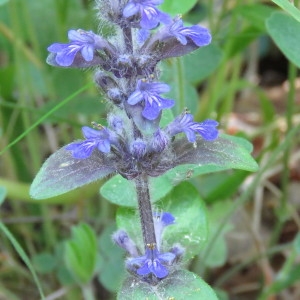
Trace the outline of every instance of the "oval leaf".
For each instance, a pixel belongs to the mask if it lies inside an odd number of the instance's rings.
[[[277,4],[277,5],[287,12],[294,18],[300,22],[300,12],[298,8],[293,5],[293,3],[287,0],[273,0],[271,1]]]
[[[116,228],[115,224],[111,225],[108,225],[103,231],[98,239],[99,250],[99,254],[102,262],[97,276],[102,285],[108,290],[114,293],[118,291],[123,280],[125,276],[124,257],[124,250],[116,246],[113,242],[111,237]]]
[[[184,143],[181,139],[174,143],[174,150],[176,154],[176,165],[192,164],[196,165],[193,169],[199,174],[200,174],[229,169],[240,169],[250,171],[257,171],[258,165],[249,153],[252,149],[252,145],[244,139],[222,134],[219,138],[212,142],[198,138],[196,147],[191,143]]]
[[[193,300],[219,300],[211,287],[199,277],[195,274],[185,270],[178,270],[173,273],[164,279],[156,286],[152,286],[134,277],[130,276],[125,280],[121,289],[117,297],[118,300],[127,300],[138,299],[157,300],[167,299],[186,300],[186,299]]]
[[[65,249],[65,253],[64,257],[66,262],[66,264],[71,273],[78,283],[83,284],[89,282],[93,276],[96,265],[97,251],[97,241],[95,233],[90,226],[84,223],[82,223],[72,228],[72,239],[66,242]]]
[[[283,13],[279,12],[275,12],[266,20],[266,24],[268,32],[276,44],[287,58],[296,65],[300,68],[300,55],[299,51],[300,47],[300,23],[292,17]]]
[[[50,156],[46,161],[36,176],[30,188],[30,194],[33,199],[44,199],[56,196],[67,192],[100,179],[110,174],[115,171],[112,163],[106,155],[99,151],[94,151],[90,157],[86,159],[77,159],[72,156],[71,151],[68,151],[63,147]]]

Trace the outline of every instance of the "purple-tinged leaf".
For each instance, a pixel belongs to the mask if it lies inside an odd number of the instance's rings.
[[[73,157],[71,151],[68,151],[63,147],[51,155],[45,162],[32,183],[30,190],[31,197],[35,199],[47,199],[67,192],[100,179],[114,172],[115,168],[108,155],[98,151],[94,151],[91,156],[85,159],[77,159]]]
[[[257,171],[258,165],[249,153],[249,146],[245,147],[249,143],[242,139],[224,135],[222,135],[214,141],[206,141],[199,137],[197,137],[196,144],[190,143],[184,143],[181,138],[174,142],[173,148],[176,155],[176,166],[187,164],[194,164],[198,167],[205,166],[216,166],[221,169],[229,169],[233,168],[251,171]],[[245,146],[241,146],[241,140]],[[235,142],[239,140],[239,144]]]

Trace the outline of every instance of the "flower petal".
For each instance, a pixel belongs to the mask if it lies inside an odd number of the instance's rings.
[[[70,144],[66,146],[66,150],[68,150],[72,151],[72,155],[74,158],[81,159],[85,159],[89,157],[92,153],[96,145],[93,141],[87,140],[86,141],[80,142],[75,142]]]
[[[128,2],[128,3],[125,7],[123,11],[123,16],[126,18],[128,18],[138,13],[139,11],[139,5],[133,2]]]
[[[82,48],[81,53],[83,57],[86,61],[91,61],[93,59],[94,53],[94,48],[91,46],[86,46]]]
[[[127,101],[130,105],[134,105],[143,100],[143,95],[141,91],[137,90],[131,94]]]

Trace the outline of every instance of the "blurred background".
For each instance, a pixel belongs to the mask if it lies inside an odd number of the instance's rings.
[[[214,43],[183,58],[167,60],[161,64],[162,79],[173,87],[168,97],[179,101],[173,113],[178,114],[186,107],[194,114],[197,121],[215,117],[220,123],[220,131],[246,138],[254,144],[253,154],[261,168],[256,174],[242,171],[219,172],[191,180],[208,207],[210,233],[207,247],[191,262],[190,269],[201,276],[215,288],[220,298],[233,300],[274,299],[292,300],[300,299],[300,267],[299,262],[300,238],[297,234],[300,226],[299,211],[300,203],[299,130],[300,116],[299,101],[300,81],[298,75],[300,36],[300,23],[292,17],[279,13],[280,9],[271,1],[245,0],[188,0],[176,7],[165,1],[165,7],[174,15],[181,13],[186,24],[199,24],[210,28]],[[110,29],[97,21],[94,2],[87,0],[0,0],[0,199],[3,203],[0,208],[1,229],[0,234],[0,300],[40,299],[40,295],[35,281],[21,252],[25,251],[38,277],[46,299],[91,299],[74,278],[65,258],[65,242],[70,240],[72,226],[84,221],[92,227],[101,246],[97,258],[97,275],[89,282],[96,299],[114,299],[123,274],[123,252],[111,243],[110,236],[115,228],[116,207],[101,196],[98,191],[102,181],[46,201],[34,201],[28,194],[30,184],[46,158],[62,146],[82,137],[81,127],[94,121],[105,124],[106,112],[105,101],[93,85],[92,70],[54,68],[46,64],[47,47],[54,42],[67,42],[67,30],[79,28],[96,31],[102,28],[107,35]],[[225,223],[220,232],[219,224]]]

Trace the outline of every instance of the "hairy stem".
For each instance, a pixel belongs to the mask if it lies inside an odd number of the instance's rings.
[[[133,53],[132,35],[131,29],[132,28],[127,27],[123,28],[123,30],[124,40],[126,48],[126,49],[129,53]]]
[[[156,239],[153,219],[153,215],[151,205],[148,179],[147,175],[142,174],[135,179],[135,183],[136,187],[138,204],[140,218],[145,249],[148,248],[152,249],[156,247]]]

